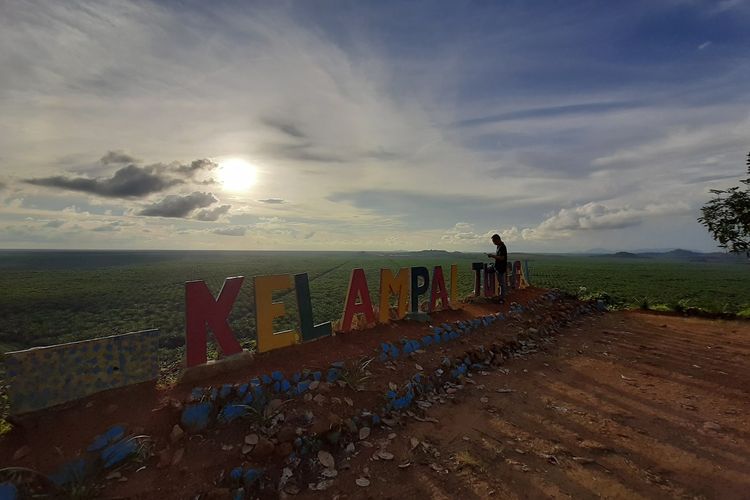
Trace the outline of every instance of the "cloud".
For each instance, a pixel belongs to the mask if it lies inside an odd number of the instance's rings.
[[[45,227],[54,228],[58,228],[62,226],[65,222],[61,220],[52,220],[47,222],[44,226]]]
[[[202,221],[217,221],[222,215],[227,214],[232,205],[221,205],[211,209],[207,209],[199,210],[193,217],[194,219]]]
[[[262,199],[258,200],[259,202],[267,204],[282,204],[286,201],[280,198],[268,198],[266,199]]]
[[[281,119],[273,118],[263,118],[262,122],[269,127],[289,137],[296,139],[304,139],[306,136],[297,126],[290,122]]]
[[[175,171],[193,177],[200,172],[204,172],[213,170],[219,167],[217,163],[209,159],[200,159],[192,161],[189,165],[180,165],[175,168]]]
[[[139,212],[138,215],[147,216],[181,218],[185,218],[196,209],[208,207],[219,200],[211,193],[199,192],[194,192],[186,196],[174,195],[170,195],[158,202],[148,206]]]
[[[154,193],[161,192],[174,185],[183,183],[182,180],[167,177],[154,171],[152,167],[140,167],[133,165],[129,165],[116,171],[111,178],[96,178],[92,179],[81,177],[71,177],[57,176],[25,180],[29,184],[82,192],[105,197],[126,198],[142,197]]]
[[[246,228],[241,226],[233,226],[235,227],[220,228],[210,231],[214,234],[226,236],[236,236],[234,237],[243,236],[246,234]]]
[[[99,226],[96,227],[91,229],[91,231],[98,232],[116,232],[121,231],[121,227],[117,224],[111,223],[112,224],[107,224]]]
[[[641,224],[648,217],[689,213],[690,207],[683,202],[647,205],[641,208],[625,207],[610,207],[602,203],[591,202],[580,206],[562,209],[542,222],[536,227],[522,229],[522,239],[533,240],[552,239],[572,236],[575,231],[588,231],[614,229],[621,229]]]
[[[104,156],[100,158],[99,162],[104,165],[117,164],[132,164],[140,162],[135,158],[121,151],[108,151]]]
[[[712,43],[711,41],[706,41],[698,46],[698,50],[703,50],[713,44]]]
[[[7,186],[4,182],[0,181],[0,191],[5,190]]]

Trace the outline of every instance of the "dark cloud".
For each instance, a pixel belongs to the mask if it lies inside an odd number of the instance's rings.
[[[271,118],[264,118],[262,121],[265,125],[290,137],[297,139],[302,139],[307,137],[298,127],[291,123],[287,121],[281,119]]]
[[[99,161],[102,165],[119,164],[131,164],[138,163],[139,160],[121,151],[108,151]]]
[[[246,228],[241,226],[235,226],[233,227],[221,228],[213,230],[212,233],[214,234],[226,236],[244,236],[246,233]]]
[[[595,102],[525,109],[512,111],[483,117],[464,120],[454,123],[457,126],[472,126],[498,122],[536,118],[602,113],[635,108],[643,105],[645,103],[638,101],[616,101],[612,102]]]
[[[319,151],[311,142],[307,142],[299,144],[268,144],[263,147],[264,151],[271,155],[287,159],[314,162],[337,163],[345,163],[347,159],[338,155],[328,153]]]
[[[305,240],[312,238],[316,233],[316,231],[312,231],[308,233],[307,232],[304,236],[303,234],[303,239],[307,239]]]
[[[269,198],[265,199],[261,199],[257,201],[267,204],[283,204],[285,200],[278,198]]]
[[[194,192],[186,196],[172,195],[167,196],[162,200],[143,209],[138,215],[147,216],[167,217],[178,218],[185,218],[192,212],[197,209],[207,207],[218,201],[212,193]]]
[[[188,165],[180,165],[175,168],[176,172],[192,177],[199,172],[204,171],[210,171],[218,167],[217,163],[211,160],[207,159],[199,159],[195,160]]]
[[[193,218],[197,220],[204,221],[217,221],[220,217],[228,212],[232,205],[221,205],[211,209],[204,209],[199,211],[195,214]]]
[[[84,192],[105,197],[124,198],[142,197],[154,193],[160,192],[170,187],[185,182],[179,179],[172,178],[152,167],[140,167],[133,165],[129,165],[116,171],[111,178],[93,178],[56,176],[43,178],[28,179],[24,182],[35,185]]]
[[[43,226],[46,227],[53,228],[57,228],[61,227],[64,223],[64,221],[60,220],[51,220],[53,221],[49,221]]]

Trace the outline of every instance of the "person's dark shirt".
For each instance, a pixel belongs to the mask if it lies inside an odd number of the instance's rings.
[[[507,249],[505,244],[501,241],[497,246],[496,255],[502,258],[496,259],[495,268],[501,272],[505,272],[507,268]]]

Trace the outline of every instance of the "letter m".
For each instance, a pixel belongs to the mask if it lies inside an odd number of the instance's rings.
[[[227,277],[216,301],[204,281],[190,281],[185,283],[186,301],[186,367],[207,363],[207,326],[211,329],[224,356],[240,353],[242,349],[227,321],[245,277]]]

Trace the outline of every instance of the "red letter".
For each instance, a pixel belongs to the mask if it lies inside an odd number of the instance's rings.
[[[351,275],[344,312],[341,324],[341,332],[347,332],[351,331],[352,320],[355,314],[360,313],[364,314],[368,324],[376,322],[376,320],[368,288],[365,274],[363,269],[358,268],[353,270]],[[360,303],[356,304],[359,297]]]
[[[211,329],[215,338],[225,356],[240,353],[242,349],[232,332],[227,321],[244,279],[243,277],[234,277],[226,279],[216,301],[203,281],[191,281],[185,283],[186,297],[186,367],[207,363],[207,324]]]
[[[449,307],[448,296],[441,266],[434,267],[432,282],[429,312],[437,311],[437,301],[440,300],[441,304],[441,309],[448,309]]]

